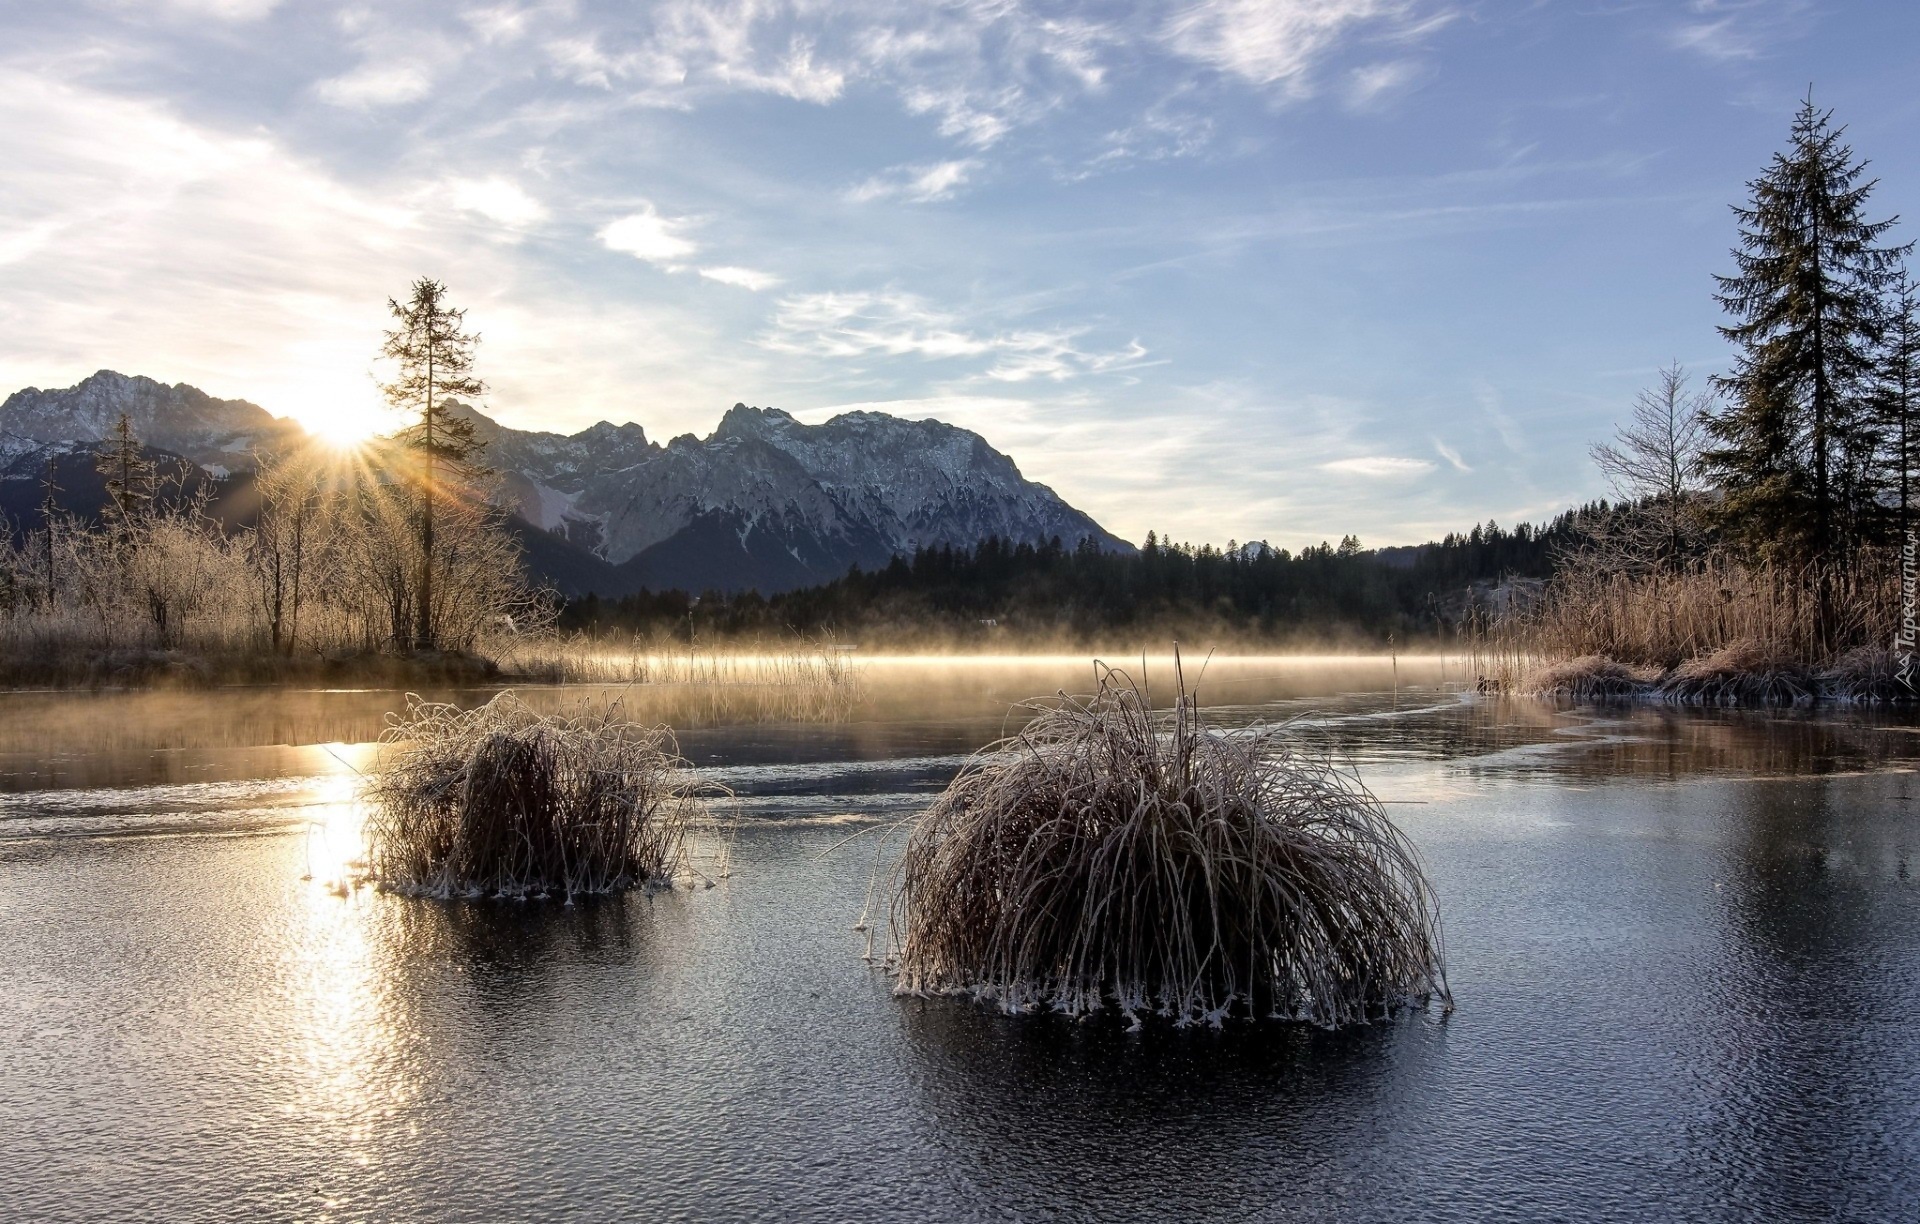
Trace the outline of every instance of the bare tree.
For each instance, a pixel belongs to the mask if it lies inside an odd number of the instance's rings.
[[[1710,392],[1689,393],[1687,374],[1677,362],[1661,369],[1654,385],[1637,394],[1629,422],[1620,427],[1613,442],[1593,445],[1590,453],[1620,499],[1629,506],[1625,515],[1617,516],[1613,529],[1630,537],[1619,542],[1665,569],[1679,565],[1697,534],[1699,500],[1706,487],[1703,464],[1708,438],[1705,418],[1714,401]]]
[[[297,638],[305,585],[321,526],[322,474],[303,458],[262,458],[254,482],[260,500],[249,558],[271,648],[276,654],[291,654]]]

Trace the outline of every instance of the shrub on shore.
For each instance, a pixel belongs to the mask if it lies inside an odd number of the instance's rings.
[[[1235,1012],[1335,1026],[1367,1020],[1447,994],[1435,901],[1411,845],[1357,779],[1267,727],[1229,734],[1210,729],[1185,689],[1171,716],[1153,713],[1145,696],[1118,673],[1108,670],[1093,697],[1046,703],[1025,731],[973,757],[914,828],[895,876],[889,963],[901,993],[965,995],[1015,1013],[1047,1008],[1079,1017],[1111,1003],[1137,1025],[1142,1012],[1216,1025]]]
[[[685,865],[687,827],[703,810],[702,798],[666,728],[645,728],[626,719],[618,702],[586,704],[572,717],[540,716],[511,693],[501,693],[485,705],[471,710],[410,698],[405,716],[393,716],[381,739],[385,752],[366,782],[368,859],[373,873],[387,889],[432,897],[572,895],[668,886]]]

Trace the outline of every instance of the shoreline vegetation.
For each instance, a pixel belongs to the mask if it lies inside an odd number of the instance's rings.
[[[1915,627],[1913,474],[1920,443],[1915,399],[1920,389],[1920,293],[1904,265],[1914,246],[1887,241],[1897,218],[1870,219],[1867,205],[1876,185],[1844,140],[1845,130],[1808,98],[1795,116],[1787,145],[1749,185],[1749,200],[1733,208],[1739,231],[1731,275],[1715,276],[1731,370],[1696,392],[1677,363],[1661,371],[1612,440],[1591,452],[1621,500],[1558,564],[1539,598],[1474,623],[1472,637],[1487,687],[1575,698],[1713,705],[1911,702]]]
[[[1474,626],[1465,654],[1482,690],[1579,701],[1642,701],[1695,706],[1800,706],[1824,703],[1867,705],[1913,702],[1915,694],[1901,674],[1894,642],[1900,597],[1899,571],[1883,556],[1856,559],[1846,572],[1837,575],[1711,558],[1687,569],[1648,574],[1621,573],[1571,559],[1532,605]]]

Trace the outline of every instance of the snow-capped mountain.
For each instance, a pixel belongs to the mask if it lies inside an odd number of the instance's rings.
[[[805,425],[783,411],[736,405],[706,439],[685,434],[659,446],[636,424],[601,423],[573,435],[513,430],[470,408],[488,465],[500,474],[502,500],[530,525],[551,534],[529,549],[529,559],[571,593],[592,590],[611,595],[642,587],[784,590],[838,578],[854,563],[873,568],[921,546],[969,547],[990,536],[1035,544],[1057,537],[1071,547],[1088,538],[1107,549],[1132,550],[1045,486],[1024,479],[1013,461],[972,432],[932,420],[912,421],[874,412],[849,412],[820,425]],[[101,371],[72,389],[18,391],[0,406],[0,451],[55,442],[92,442],[108,434],[124,410],[148,445],[188,458],[217,473],[248,467],[255,451],[271,451],[300,439],[299,427],[245,401],[215,399],[195,389]],[[17,480],[32,466],[22,452],[8,474]]]
[[[686,434],[661,446],[650,443],[639,426],[602,423],[571,437],[506,429],[474,413],[492,465],[507,474],[507,490],[521,516],[634,571],[645,584],[693,587],[732,585],[731,573],[746,572],[761,590],[783,589],[838,577],[853,563],[874,567],[920,546],[970,546],[990,536],[1038,544],[1056,536],[1071,546],[1088,537],[1109,549],[1129,549],[1046,487],[1024,479],[1013,462],[972,432],[931,420],[911,421],[869,411],[844,414],[820,425],[805,425],[783,411],[736,405],[705,440]]]
[[[214,472],[250,468],[256,451],[272,452],[303,436],[299,426],[244,400],[220,400],[186,384],[167,385],[148,378],[101,370],[70,388],[47,390],[28,388],[11,394],[0,407],[0,453],[20,452],[25,444],[92,443],[108,436],[124,412],[135,434],[149,447],[188,458]]]

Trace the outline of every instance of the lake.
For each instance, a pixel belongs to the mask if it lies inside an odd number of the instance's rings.
[[[1198,688],[1220,725],[1279,719],[1352,760],[1420,850],[1439,898],[1456,1007],[1339,1033],[1240,1023],[1217,1031],[1003,1016],[961,1001],[894,998],[853,928],[887,855],[884,826],[923,807],[969,752],[1018,724],[1014,700],[1091,683],[1084,659],[876,661],[849,722],[811,726],[679,716],[682,752],[739,796],[731,874],[712,888],[588,902],[439,903],[324,885],[356,843],[355,776],[398,693],[0,694],[0,1217],[31,1220],[642,1218],[664,1220],[1907,1220],[1920,1202],[1920,890],[1914,879],[1920,723],[1888,713],[1561,708],[1466,693],[1457,662],[1319,659],[1215,659]],[[698,708],[684,693],[635,691],[628,701],[649,719]],[[528,700],[556,708],[597,690],[533,690]],[[1163,698],[1172,676],[1156,662],[1147,675]]]

